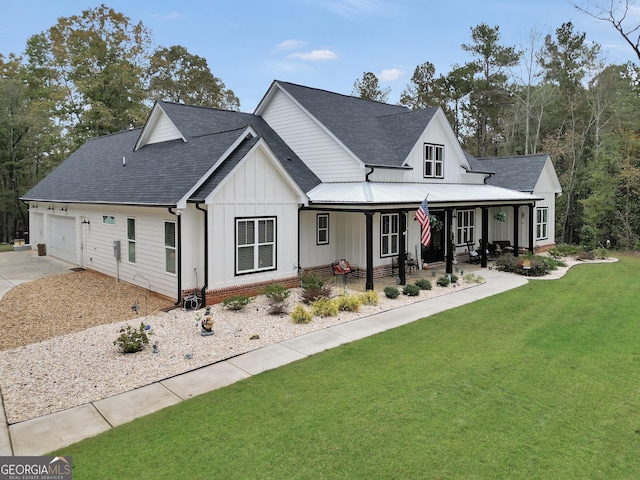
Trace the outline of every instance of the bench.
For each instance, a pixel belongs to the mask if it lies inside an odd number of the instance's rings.
[[[496,256],[498,256],[505,252],[510,253],[514,253],[514,248],[509,240],[497,240],[492,243],[494,244],[489,244],[489,250],[494,252]]]

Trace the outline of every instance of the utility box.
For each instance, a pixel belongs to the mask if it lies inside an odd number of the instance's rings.
[[[113,250],[115,259],[119,261],[121,257],[121,244],[120,240],[115,240],[113,243]]]
[[[46,256],[46,245],[44,244],[37,244],[38,252],[38,256]]]

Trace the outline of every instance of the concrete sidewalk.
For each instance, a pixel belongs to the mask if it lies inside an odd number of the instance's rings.
[[[440,312],[509,290],[527,283],[526,277],[489,270],[481,270],[480,274],[487,282],[475,287],[462,290],[348,322],[291,339],[256,350],[128,392],[63,411],[8,426],[4,417],[4,409],[0,407],[0,455],[33,456],[44,454],[98,434],[114,427],[204,393],[220,388],[261,372],[281,366],[334,347],[391,329]]]

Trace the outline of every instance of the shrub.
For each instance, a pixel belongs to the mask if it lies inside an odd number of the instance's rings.
[[[335,299],[338,305],[339,311],[358,312],[360,309],[361,303],[359,298],[355,295],[344,295]]]
[[[417,285],[413,284],[408,284],[403,287],[403,294],[409,296],[418,296],[420,292],[420,288]]]
[[[286,303],[284,302],[272,302],[269,306],[268,314],[273,315],[279,315],[288,313],[288,309]]]
[[[391,286],[388,286],[384,288],[384,292],[387,298],[393,299],[397,298],[400,294],[399,290],[395,287]]]
[[[484,281],[484,278],[480,276],[476,276],[475,274],[471,273],[464,275],[464,281],[467,283],[480,283]]]
[[[548,253],[549,253],[552,257],[556,259],[568,256],[572,256],[577,254],[581,249],[575,245],[565,244],[559,244],[549,249]]]
[[[378,304],[379,298],[378,294],[374,291],[370,290],[370,291],[358,293],[358,297],[361,303],[365,305],[372,305],[374,306]]]
[[[127,324],[126,326],[121,328],[119,337],[113,342],[114,345],[118,345],[123,354],[139,352],[149,343],[148,334],[152,334],[150,327],[146,327],[144,323],[141,323],[139,329],[136,329]]]
[[[597,257],[594,251],[587,250],[583,250],[583,251],[578,252],[575,256],[576,259],[581,261],[586,260],[593,260]]]
[[[293,310],[291,314],[291,318],[294,323],[299,324],[303,324],[310,323],[312,319],[312,315],[302,304],[297,304]]]
[[[264,287],[261,292],[263,294],[272,302],[283,302],[291,295],[291,291],[281,283],[272,283],[274,284],[269,284]]]
[[[230,297],[223,300],[223,306],[231,310],[237,311],[241,310],[250,303],[253,299],[246,295],[238,295]]]
[[[304,303],[309,304],[322,297],[331,298],[333,293],[332,286],[327,284],[322,280],[316,277],[312,274],[305,274],[301,279],[302,298]]]
[[[445,287],[447,287],[451,282],[448,276],[444,276],[439,278],[438,279],[436,283],[440,286]]]
[[[450,281],[453,285],[453,283],[457,283],[459,278],[457,275],[453,274],[451,274],[450,277]]]
[[[415,281],[415,285],[419,287],[420,290],[430,290],[432,289],[432,285],[430,281],[426,279],[419,279]]]
[[[591,226],[587,225],[583,225],[580,231],[580,239],[581,243],[586,250],[590,251],[595,248],[596,239],[596,235],[595,231]]]
[[[523,275],[536,276],[541,276],[545,275],[551,270],[557,268],[558,262],[552,258],[535,255],[528,255],[524,257],[516,257],[512,254],[508,253],[509,254],[504,254],[496,260],[496,268],[502,271],[515,273]],[[530,264],[528,269],[523,268],[527,260]]]
[[[339,306],[337,302],[327,297],[320,297],[311,303],[311,308],[313,315],[321,317],[332,317],[337,315],[339,310]]]

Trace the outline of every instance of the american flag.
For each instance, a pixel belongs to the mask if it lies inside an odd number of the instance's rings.
[[[426,247],[430,244],[431,240],[431,233],[430,218],[427,199],[426,197],[417,211],[415,217],[419,222],[422,226],[421,243]]]

